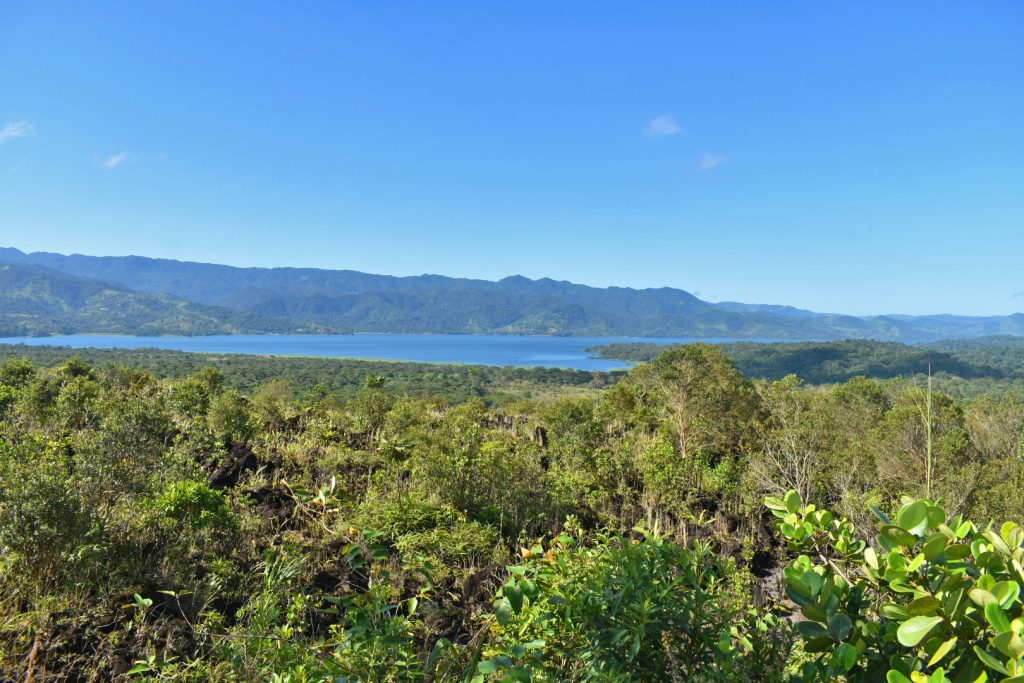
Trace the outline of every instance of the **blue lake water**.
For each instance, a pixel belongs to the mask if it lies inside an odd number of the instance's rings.
[[[441,363],[458,363],[500,366],[541,366],[603,371],[630,367],[625,362],[592,357],[586,349],[591,346],[616,342],[650,342],[665,344],[693,341],[719,342],[734,341],[729,339],[636,338],[622,337],[606,338],[488,335],[360,334],[350,335],[229,335],[190,337],[156,337],[105,335],[80,335],[31,338],[0,338],[0,343],[15,344],[66,346],[76,348],[153,348],[196,352],[360,358]]]

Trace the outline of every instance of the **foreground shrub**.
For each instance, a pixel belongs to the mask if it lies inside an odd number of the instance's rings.
[[[1010,521],[997,530],[990,525],[983,529],[960,517],[948,519],[941,505],[926,499],[906,499],[893,518],[875,508],[881,523],[872,545],[859,538],[851,521],[804,503],[794,490],[781,499],[767,497],[766,502],[791,550],[800,553],[786,569],[786,592],[805,620],[797,625],[806,649],[814,658],[804,666],[802,680],[834,680],[842,675],[849,681],[887,680],[891,683],[961,681],[1024,681],[1024,620],[1022,616],[1021,587],[1024,583],[1024,529]]]
[[[681,547],[648,530],[636,529],[636,536],[604,535],[591,547],[582,546],[571,533],[562,533],[546,548],[539,545],[523,552],[525,562],[508,568],[512,575],[495,600],[494,644],[477,666],[481,676],[496,674],[494,680],[545,681],[646,681],[781,680],[789,652],[788,633],[773,616],[749,608],[738,590],[739,573],[733,560],[721,560],[707,544],[696,543],[692,549]]]

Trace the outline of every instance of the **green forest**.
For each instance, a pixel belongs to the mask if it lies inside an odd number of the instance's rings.
[[[881,379],[925,377],[929,372],[942,379],[945,391],[965,395],[975,395],[1000,390],[1024,388],[1024,338],[1011,336],[990,336],[970,339],[945,340],[923,344],[910,345],[901,343],[856,339],[827,342],[783,342],[769,343],[741,342],[725,343],[717,345],[746,377],[777,381],[793,373],[810,384],[841,383],[859,376]],[[635,342],[598,345],[587,350],[600,357],[618,359],[637,363],[651,361],[666,350],[666,346],[654,343]]]
[[[1024,527],[1024,399],[1007,371],[984,350],[935,349],[962,364],[994,369],[995,375],[901,373],[905,378],[785,376],[761,379],[720,346],[674,346],[625,374],[307,359],[218,357],[158,351],[82,351],[5,347],[0,364],[0,673],[17,681],[536,682],[587,681],[1024,681]],[[993,382],[993,391],[959,392],[963,378]]]

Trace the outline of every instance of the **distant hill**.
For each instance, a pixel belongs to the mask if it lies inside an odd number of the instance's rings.
[[[718,345],[746,376],[760,379],[777,380],[793,373],[811,384],[843,382],[855,376],[863,376],[881,379],[919,375],[929,372],[953,376],[968,380],[1024,380],[1024,338],[1006,336],[917,345],[867,340],[845,340],[828,342],[730,343]],[[637,362],[649,362],[672,346],[652,343],[618,343],[598,346],[588,349],[601,357]]]
[[[294,322],[220,307],[190,303],[166,296],[133,291],[119,284],[75,276],[38,266],[0,263],[0,336],[35,336],[80,333],[126,333],[142,335],[198,335],[272,332],[277,333],[293,333],[301,330]]]
[[[80,277],[117,283],[130,289],[210,306],[219,306],[261,318],[304,320],[326,327],[365,332],[556,334],[587,336],[635,336],[795,340],[861,338],[908,341],[993,334],[1024,334],[1024,315],[978,318],[951,316],[885,316],[863,317],[816,313],[785,306],[706,302],[680,289],[597,288],[560,281],[512,276],[496,282],[431,275],[400,277],[367,274],[354,271],[295,268],[245,268],[140,257],[103,257],[36,253],[0,248],[0,262],[39,265]]]

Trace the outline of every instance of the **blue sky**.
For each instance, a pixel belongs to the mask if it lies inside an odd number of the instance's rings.
[[[604,285],[682,287],[707,299],[790,304],[822,311],[993,314],[1024,310],[1024,2],[514,2],[19,2],[0,7],[0,245],[68,253],[147,255],[243,265],[315,266],[394,274],[436,273],[494,279],[514,273]]]

